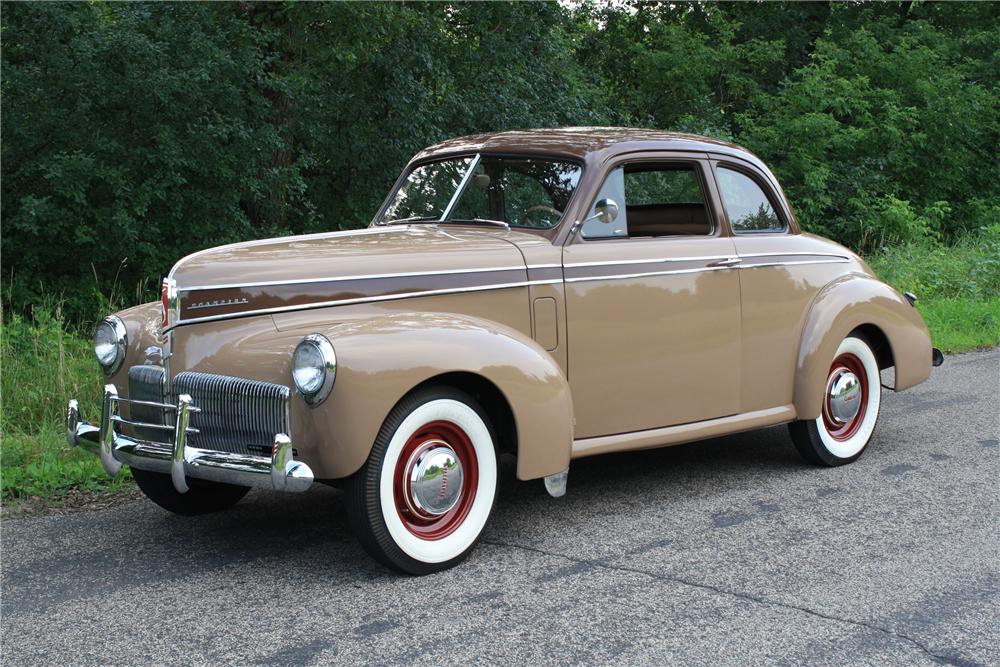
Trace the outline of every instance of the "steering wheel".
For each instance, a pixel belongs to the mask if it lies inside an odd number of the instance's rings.
[[[563,212],[551,206],[541,204],[531,206],[525,210],[523,215],[527,220],[533,213],[542,212],[553,214],[557,221],[562,215]]]

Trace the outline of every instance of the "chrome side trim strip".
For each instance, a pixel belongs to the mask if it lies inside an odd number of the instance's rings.
[[[844,263],[851,261],[845,257],[833,258],[832,255],[830,259],[816,260],[808,260],[781,262],[776,262],[750,263],[741,265],[740,269],[749,269],[765,267],[784,266],[794,265],[815,264]]]
[[[749,263],[738,266],[708,266],[695,268],[640,272],[602,276],[586,276],[562,279],[530,280],[479,286],[437,289],[401,294],[392,294],[315,302],[311,303],[260,309],[180,320],[171,325],[168,332],[177,326],[242,317],[313,309],[343,305],[353,305],[414,298],[532,286],[591,281],[629,279],[735,269],[747,269],[778,266],[849,262],[849,258],[837,255],[821,255],[829,258],[820,260],[805,260],[785,262]],[[730,259],[726,256],[686,257],[646,260],[629,260],[617,262],[591,262],[568,264],[564,268],[648,264],[688,261],[723,260]],[[519,270],[523,267],[512,267],[508,269],[495,268],[491,269],[462,271],[468,273],[487,271]],[[438,271],[412,275],[444,275]],[[406,274],[390,274],[383,277],[398,277]],[[777,253],[759,256],[782,256]],[[211,288],[188,288],[192,291]],[[541,265],[529,268],[542,268]],[[559,265],[550,265],[553,269]],[[295,284],[291,283],[273,283],[278,284]],[[817,253],[802,253],[808,255]]]
[[[194,291],[288,285],[309,284],[338,281],[336,282],[375,279],[413,277],[477,273],[487,273],[516,270],[525,270],[524,265],[518,266],[508,266],[479,268],[457,269],[445,271],[428,271],[357,275],[353,276],[332,276],[317,278],[236,283],[213,285],[199,285],[188,287],[178,287],[179,291],[187,293]]]
[[[738,253],[740,257],[746,258],[749,257],[764,257],[787,256],[810,256],[833,257],[849,260],[849,256],[833,253],[829,253],[818,251],[814,252],[798,251],[790,251],[788,252],[751,253]]]
[[[599,261],[568,263],[563,266],[566,268],[621,265],[628,264],[651,264],[664,262],[698,261],[711,261],[729,259],[733,255],[718,255],[714,256],[682,256],[661,258],[608,261]],[[808,256],[834,258],[843,261],[851,261],[848,256],[830,253],[818,252],[775,252],[771,253],[737,253],[738,258],[773,257],[796,256]]]
[[[334,306],[349,305],[441,295],[513,288],[562,283],[562,279],[522,281],[502,284],[432,290],[400,294],[393,294],[328,301],[261,309],[219,315],[194,318],[178,321],[171,329],[176,326],[241,317],[315,309]]]
[[[716,255],[714,256],[685,256],[649,259],[640,259],[609,261],[599,261],[568,263],[563,266],[566,268],[625,265],[628,264],[648,264],[689,261],[707,261],[724,259],[728,259],[732,255]]]
[[[564,279],[566,283],[570,283],[590,281],[629,279],[669,275],[688,274],[693,273],[726,270],[730,270],[739,267],[731,266],[717,266],[713,267],[708,266],[697,268],[635,273],[629,274],[620,274],[605,276],[588,276]]]

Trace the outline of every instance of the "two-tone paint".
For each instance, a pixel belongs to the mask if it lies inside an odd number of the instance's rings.
[[[407,168],[449,156],[491,153],[558,156],[583,163],[583,177],[559,225],[545,232],[477,226],[418,224],[247,242],[202,251],[179,261],[170,274],[177,302],[165,329],[161,325],[161,305],[148,304],[119,313],[128,331],[129,357],[110,381],[127,396],[126,369],[160,350],[171,377],[188,369],[290,385],[291,352],[305,334],[321,333],[335,344],[338,363],[337,380],[330,398],[314,409],[295,396],[290,409],[296,453],[322,479],[349,477],[365,462],[379,428],[394,405],[417,386],[435,380],[454,383],[484,396],[504,447],[517,454],[517,477],[528,480],[563,472],[573,457],[683,442],[820,416],[828,369],[842,338],[860,327],[875,344],[881,368],[895,367],[895,390],[924,381],[931,369],[931,341],[920,315],[903,297],[880,281],[856,254],[826,239],[801,233],[777,180],[760,160],[739,147],[700,137],[640,130],[572,128],[495,134],[450,140],[419,153]],[[704,182],[713,229],[710,235],[588,240],[578,230],[607,174],[622,163],[678,160],[696,165]],[[779,233],[733,234],[713,174],[718,165],[738,165],[770,190],[786,228]]]

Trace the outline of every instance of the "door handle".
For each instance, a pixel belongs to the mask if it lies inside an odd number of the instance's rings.
[[[733,258],[728,258],[707,264],[708,267],[730,267],[737,266],[743,261],[739,258],[731,257]]]

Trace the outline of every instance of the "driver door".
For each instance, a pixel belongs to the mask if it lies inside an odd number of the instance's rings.
[[[735,248],[716,216],[718,195],[705,162],[688,156],[656,153],[613,164],[587,218],[594,216],[597,201],[615,198],[619,213],[613,221],[586,220],[563,251],[568,340],[568,377],[573,392],[577,439],[645,430],[727,416],[739,412],[740,388],[740,294]]]

